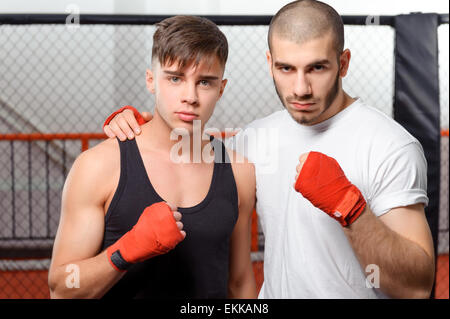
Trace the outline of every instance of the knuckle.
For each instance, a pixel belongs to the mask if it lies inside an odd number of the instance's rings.
[[[109,127],[114,133],[117,129],[117,124],[114,122],[112,120],[109,126]]]
[[[131,111],[130,113],[124,114],[124,118],[125,118],[129,121],[133,121],[135,118],[133,113]]]

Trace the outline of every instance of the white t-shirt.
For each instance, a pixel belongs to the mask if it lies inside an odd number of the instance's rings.
[[[428,204],[426,189],[426,162],[421,144],[400,125],[392,119],[358,99],[345,109],[328,120],[313,126],[303,126],[294,121],[286,110],[279,111],[251,123],[232,140],[234,149],[247,157],[255,164],[257,195],[256,208],[265,237],[264,266],[265,281],[258,298],[385,298],[380,290],[367,287],[366,276],[373,274],[373,269],[365,271],[360,265],[339,223],[315,207],[293,188],[297,164],[301,154],[311,151],[321,152],[336,159],[351,183],[357,186],[375,215],[381,216],[392,208],[420,203]]]

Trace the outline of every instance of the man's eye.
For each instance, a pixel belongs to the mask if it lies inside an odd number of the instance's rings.
[[[205,86],[209,86],[209,84],[210,84],[208,80],[200,80],[200,85]]]
[[[180,79],[178,77],[172,76],[174,77],[170,77],[170,81],[173,83],[178,83]]]
[[[320,71],[324,69],[324,66],[322,65],[315,65],[314,67],[313,65],[313,70],[318,71]]]
[[[287,66],[282,67],[280,69],[282,70],[280,71],[287,72],[291,71],[291,67]]]

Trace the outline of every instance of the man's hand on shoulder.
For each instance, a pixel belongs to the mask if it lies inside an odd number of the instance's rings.
[[[124,141],[128,138],[130,140],[141,133],[140,125],[144,124],[152,119],[153,117],[149,112],[145,112],[139,113],[134,107],[130,106],[126,106],[111,114],[105,121],[103,127],[104,132],[108,137],[112,138],[116,137],[120,139],[118,140]]]

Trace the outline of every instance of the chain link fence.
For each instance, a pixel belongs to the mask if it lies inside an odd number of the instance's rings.
[[[153,111],[154,99],[145,87],[145,71],[150,65],[150,56],[154,25],[81,25],[76,28],[56,24],[0,25],[0,134],[29,134],[35,132],[48,134],[47,139],[13,138],[0,140],[0,298],[48,298],[48,288],[46,279],[50,253],[59,220],[62,188],[67,174],[74,160],[82,149],[83,139],[88,139],[91,147],[102,140],[90,133],[99,133],[104,119],[114,110],[129,103],[142,111]],[[225,76],[228,80],[227,88],[207,126],[221,129],[240,128],[255,119],[263,117],[282,108],[269,75],[266,59],[268,25],[254,26],[220,26],[228,39],[230,50]],[[345,25],[346,47],[352,51],[351,65],[343,86],[350,95],[357,96],[392,117],[394,89],[394,31],[393,27],[377,25],[363,26]],[[442,189],[446,189],[441,201],[441,226],[439,251],[448,255],[448,138],[444,138],[442,163],[447,169],[442,169]],[[448,129],[448,43],[440,54],[447,57],[441,66],[441,106],[447,104],[442,121],[443,127]],[[57,134],[85,133],[78,139],[58,138]],[[259,232],[258,258],[262,256],[264,236]],[[448,25],[439,27],[440,38],[448,34]],[[14,261],[17,257],[26,260]]]

